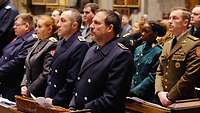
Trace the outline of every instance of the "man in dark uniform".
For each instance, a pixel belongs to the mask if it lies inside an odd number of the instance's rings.
[[[2,51],[2,55],[0,59],[0,80],[1,84],[0,85],[1,87],[0,92],[4,98],[5,98],[9,99],[13,101],[15,100],[14,96],[20,94],[20,84],[22,80],[24,72],[25,71],[24,68],[25,59],[28,53],[28,49],[34,44],[35,40],[32,35],[34,31],[32,30],[34,29],[33,18],[31,15],[27,14],[20,14],[22,15],[18,15],[15,20],[14,27],[15,34],[17,37],[5,47]]]
[[[191,36],[187,30],[190,20],[190,14],[186,9],[182,8],[176,8],[171,11],[169,19],[169,31],[172,32],[174,38],[168,41],[164,44],[162,53],[160,57],[160,63],[158,67],[156,76],[155,85],[155,89],[157,96],[158,94],[159,99],[163,106],[167,106],[171,104],[177,100],[184,99],[195,98],[195,87],[200,85],[200,62],[200,41],[198,38]]]
[[[190,34],[198,38],[200,38],[200,5],[195,6],[192,10],[191,17],[191,21],[190,22],[192,26],[191,27],[189,31],[190,31]]]
[[[12,27],[13,27],[15,17],[18,15],[18,12],[15,7],[11,4],[9,0],[0,0],[0,57],[2,53],[2,50],[15,36],[14,32]]]
[[[91,109],[93,113],[124,113],[124,106],[125,98],[130,88],[131,79],[132,75],[131,71],[133,67],[133,62],[130,51],[127,48],[117,41],[117,37],[116,37],[121,30],[121,23],[120,19],[118,15],[112,11],[108,10],[99,10],[93,18],[93,22],[90,26],[93,37],[92,38],[95,42],[97,44],[90,48],[87,53],[81,66],[81,68],[77,78],[77,81],[73,97],[70,103],[70,109]]]
[[[61,15],[61,16],[60,20],[58,24],[58,35],[62,37],[63,37],[63,39],[59,41],[58,45],[56,49],[53,61],[51,68],[50,74],[48,78],[48,85],[46,91],[46,95],[45,93],[47,103],[55,105],[63,106],[64,107],[68,107],[69,102],[72,98],[72,94],[75,82],[76,79],[81,66],[81,64],[86,53],[89,47],[88,43],[83,39],[85,38],[80,37],[81,17],[80,13],[75,9],[66,9]]]

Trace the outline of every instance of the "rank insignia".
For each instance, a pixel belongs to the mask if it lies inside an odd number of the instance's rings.
[[[179,62],[176,62],[175,65],[176,68],[180,68],[180,66],[181,66]]]
[[[55,54],[55,49],[52,49],[50,52],[53,57]]]
[[[119,47],[125,50],[128,50],[127,46],[126,48],[122,43],[117,43]]]

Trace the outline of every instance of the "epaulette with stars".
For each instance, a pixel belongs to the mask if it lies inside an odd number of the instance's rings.
[[[199,40],[200,39],[191,35],[190,35],[187,37],[195,41]]]

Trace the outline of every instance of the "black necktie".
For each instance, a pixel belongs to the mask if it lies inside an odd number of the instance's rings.
[[[172,45],[171,49],[173,49],[173,48],[177,42],[177,40],[175,36],[174,39],[172,41]]]

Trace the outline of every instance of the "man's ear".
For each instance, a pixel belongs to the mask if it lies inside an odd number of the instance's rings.
[[[185,19],[184,24],[186,26],[188,26],[190,24],[188,19]]]
[[[107,28],[108,32],[113,32],[114,27],[113,24],[110,24]]]
[[[72,24],[72,28],[78,28],[78,22],[73,22]]]
[[[27,23],[25,23],[25,30],[28,31],[29,31],[30,27],[31,26]]]

